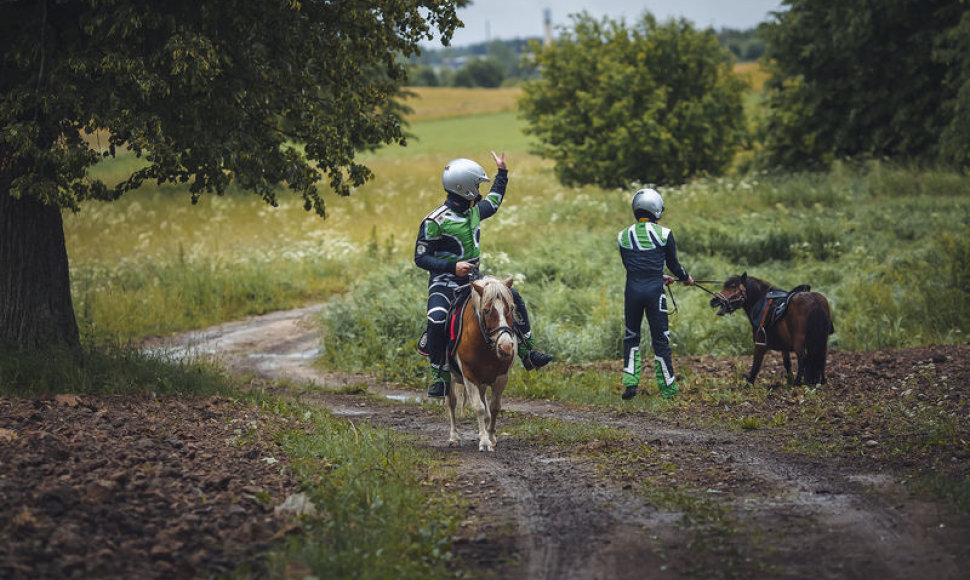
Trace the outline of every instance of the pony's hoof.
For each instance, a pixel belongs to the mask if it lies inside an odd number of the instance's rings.
[[[451,440],[447,443],[449,447],[461,447],[462,443],[461,440]]]

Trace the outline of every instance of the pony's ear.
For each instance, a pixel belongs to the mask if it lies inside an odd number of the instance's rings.
[[[508,277],[504,282],[504,283],[507,288],[511,288],[513,284],[513,277]]]
[[[747,274],[745,271],[741,276],[741,284],[745,284],[747,279]]]
[[[484,290],[484,283],[480,280],[476,280],[471,282],[472,288],[481,296]]]

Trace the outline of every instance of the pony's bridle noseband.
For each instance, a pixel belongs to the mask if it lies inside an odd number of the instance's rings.
[[[484,340],[487,346],[494,347],[501,336],[506,333],[515,338],[515,332],[511,327],[504,325],[498,326],[491,329],[487,329],[482,313],[482,309],[477,309],[476,314],[478,318],[479,326]],[[514,307],[511,307],[509,315],[514,317]]]
[[[739,292],[733,295],[730,299],[724,296],[722,292],[718,292],[715,296],[723,306],[725,309],[725,313],[733,312],[744,306],[747,302],[747,297],[745,285],[739,285],[738,288]]]
[[[725,313],[730,313],[742,307],[747,301],[746,289],[744,285],[738,285],[739,292],[730,299],[725,296],[722,292],[713,292],[695,281],[694,286],[713,296],[716,301],[725,309]]]

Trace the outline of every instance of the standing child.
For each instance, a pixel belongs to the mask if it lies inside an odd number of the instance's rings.
[[[618,237],[619,251],[627,274],[625,289],[625,320],[623,384],[626,388],[621,397],[626,401],[637,394],[641,370],[640,333],[644,312],[647,318],[652,339],[655,375],[660,394],[665,399],[673,398],[678,391],[673,369],[669,339],[667,302],[664,292],[664,286],[673,283],[674,278],[663,273],[664,265],[681,281],[688,285],[693,285],[693,279],[678,261],[674,236],[671,230],[657,224],[665,208],[661,194],[652,189],[640,189],[633,195],[632,208],[637,222],[621,231]]]

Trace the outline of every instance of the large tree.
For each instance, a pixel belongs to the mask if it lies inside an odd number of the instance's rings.
[[[785,0],[786,10],[775,14],[775,20],[760,27],[768,47],[765,61],[772,75],[766,85],[768,110],[761,131],[764,148],[763,160],[768,164],[796,168],[827,163],[840,157],[857,156],[943,161],[970,168],[970,3],[965,0],[877,0],[866,2],[846,2],[842,0]]]
[[[345,195],[372,176],[354,157],[361,149],[405,140],[394,98],[405,76],[404,58],[418,52],[418,42],[438,34],[446,44],[459,22],[455,10],[464,0],[0,0],[0,120],[0,342],[30,348],[80,343],[72,305],[61,213],[89,199],[113,200],[147,181],[185,183],[194,201],[206,193],[222,194],[231,181],[273,203],[281,184],[301,193],[307,209],[325,214],[317,183],[325,175],[332,190]],[[124,147],[147,162],[119,184],[105,184],[86,175],[89,167]]]
[[[629,29],[622,21],[597,20],[585,13],[573,16],[573,26],[547,47],[533,46],[540,79],[525,84],[520,107],[529,125],[527,131],[539,138],[539,152],[556,162],[555,173],[566,184],[596,183],[608,187],[627,187],[631,182],[652,183],[678,183],[698,174],[719,172],[730,162],[743,135],[742,81],[733,73],[730,54],[721,47],[713,30],[699,31],[685,20],[671,20],[661,25],[648,12]]]

